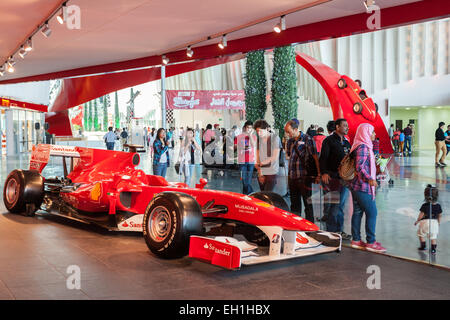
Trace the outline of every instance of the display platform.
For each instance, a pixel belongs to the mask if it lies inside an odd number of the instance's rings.
[[[139,234],[123,234],[107,232],[101,229],[53,216],[30,219],[23,216],[6,213],[5,208],[1,204],[0,225],[0,299],[203,299],[387,299],[448,299],[450,295],[450,272],[430,266],[348,248],[344,248],[340,254],[334,253],[244,267],[239,271],[230,271],[188,258],[169,260],[162,260],[150,253]],[[67,290],[67,283],[73,266],[79,267],[81,277],[80,290]],[[367,284],[375,266],[380,269],[380,289],[368,289]]]

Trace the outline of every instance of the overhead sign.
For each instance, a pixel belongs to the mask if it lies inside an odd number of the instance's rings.
[[[245,94],[243,90],[166,90],[166,108],[169,109],[194,110],[202,110],[219,109],[226,110],[230,109],[239,110],[245,110]]]
[[[0,98],[0,106],[5,107],[13,107],[29,109],[42,112],[47,112],[48,107],[44,105],[30,103],[18,101],[16,100],[4,98]]]

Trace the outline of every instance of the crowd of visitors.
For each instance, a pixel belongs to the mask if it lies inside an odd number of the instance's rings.
[[[413,124],[408,124],[404,129],[398,128],[394,129],[394,124],[391,124],[388,130],[389,136],[393,145],[395,154],[399,156],[411,156],[412,152],[412,144],[415,132],[414,133],[414,128]]]
[[[313,185],[321,185],[325,199],[324,216],[321,220],[326,222],[326,231],[340,233],[343,239],[352,240],[352,246],[378,252],[386,251],[376,239],[375,235],[377,211],[375,202],[376,172],[375,152],[377,152],[377,142],[373,126],[366,124],[360,126],[352,147],[347,137],[349,127],[345,119],[330,121],[327,126],[328,136],[324,136],[324,129],[315,125],[308,128],[309,134],[300,131],[298,119],[289,120],[285,125],[282,144],[279,133],[275,132],[265,120],[261,119],[254,122],[247,121],[240,131],[235,125],[229,131],[217,125],[208,124],[205,129],[195,128],[170,128],[166,134],[165,129],[159,129],[153,144],[153,157],[154,173],[164,177],[169,163],[169,154],[175,140],[180,139],[180,149],[179,160],[175,166],[180,175],[184,177],[184,182],[190,186],[193,166],[198,163],[196,153],[202,154],[200,162],[204,164],[219,163],[225,166],[232,162],[239,165],[243,194],[251,194],[254,190],[252,183],[255,171],[260,191],[274,191],[282,162],[286,159],[289,196],[291,205],[290,211],[300,216],[304,213],[305,220],[314,221],[314,210],[312,202]],[[356,174],[352,181],[344,181],[339,174],[339,165],[348,153],[354,154]],[[352,235],[344,233],[344,209],[350,194],[352,195],[354,211],[351,219]],[[366,215],[366,242],[362,241],[360,236],[361,218]]]
[[[326,222],[326,231],[340,233],[343,239],[351,240],[352,247],[378,252],[387,251],[376,239],[376,231],[377,209],[375,200],[377,183],[377,157],[380,152],[379,141],[371,124],[365,123],[358,127],[351,146],[347,136],[349,128],[346,118],[329,121],[326,127],[328,135],[324,135],[324,128],[312,124],[305,133],[300,130],[298,119],[291,119],[285,124],[284,132],[280,134],[271,128],[267,121],[261,119],[254,122],[246,121],[242,128],[235,126],[227,130],[216,124],[208,124],[206,128],[172,127],[167,129],[144,128],[145,143],[153,165],[153,174],[165,177],[168,168],[172,162],[183,181],[190,187],[193,169],[196,164],[211,165],[223,165],[223,169],[233,165],[239,168],[242,186],[242,193],[247,195],[254,192],[253,179],[255,172],[260,191],[274,191],[277,184],[280,168],[285,162],[287,181],[287,186],[291,212],[313,222],[315,218],[312,200],[313,185],[320,185],[324,201],[322,222]],[[387,129],[396,154],[400,156],[410,156],[412,152],[412,139],[414,135],[414,128],[409,124],[403,129],[395,128],[393,124]],[[450,125],[445,130],[445,123],[441,122],[435,134],[436,156],[436,167],[446,166],[444,161],[450,147]],[[430,227],[424,221],[429,216],[438,217],[437,196],[426,198],[431,207],[422,206],[417,222],[419,226],[420,250],[424,249],[424,230]],[[122,151],[129,135],[126,129],[120,130],[110,127],[104,138],[108,150],[113,150],[115,141],[120,140]],[[340,164],[348,158],[354,161],[354,178],[345,181],[340,173]],[[351,217],[351,235],[344,233],[344,209],[351,196],[353,204],[353,213]],[[361,237],[361,222],[365,215],[365,242]],[[175,145],[180,148],[177,156],[173,154]],[[434,240],[431,247],[436,252],[436,244]]]

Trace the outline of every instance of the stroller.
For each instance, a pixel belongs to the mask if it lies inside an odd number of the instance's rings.
[[[385,185],[386,183],[390,185],[394,185],[394,181],[390,176],[389,171],[387,167],[388,163],[391,161],[392,157],[390,154],[387,158],[377,154],[376,157],[376,170],[377,168],[376,178],[377,182],[381,185]]]

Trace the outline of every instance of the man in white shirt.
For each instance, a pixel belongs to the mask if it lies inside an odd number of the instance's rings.
[[[107,150],[114,150],[114,147],[115,141],[117,138],[116,134],[114,134],[113,130],[112,132],[113,128],[109,126],[108,131],[103,138],[104,139],[106,144]]]

